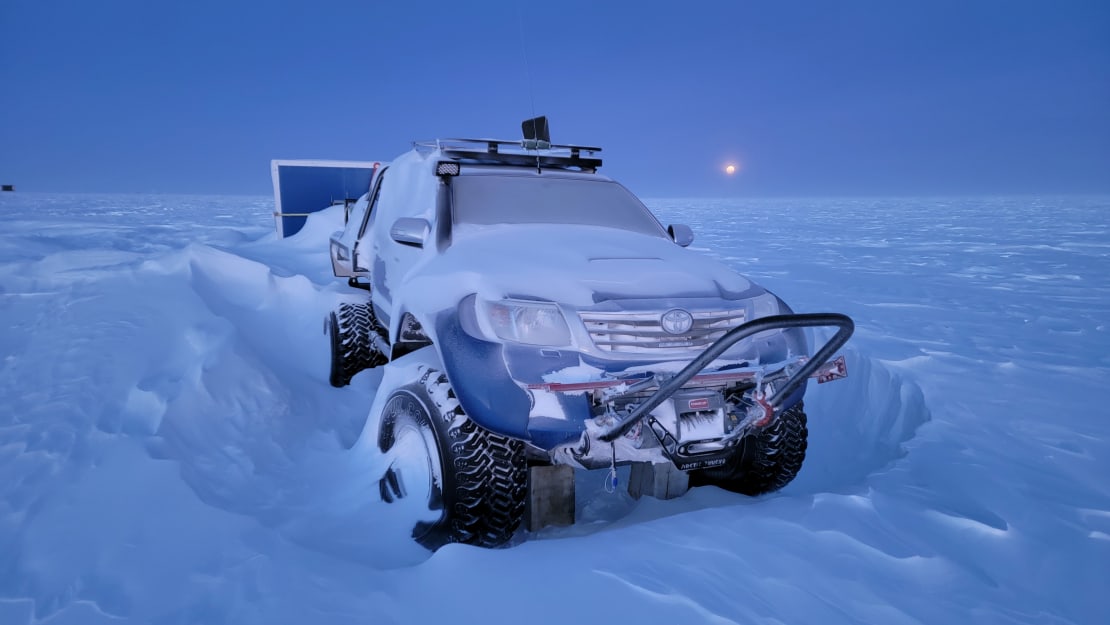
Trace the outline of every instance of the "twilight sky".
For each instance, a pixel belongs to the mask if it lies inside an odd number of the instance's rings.
[[[211,0],[4,0],[0,5],[0,181],[26,191],[231,193],[269,194],[271,158],[388,159],[408,149],[412,139],[465,136],[517,138],[520,121],[536,113],[549,115],[554,141],[602,145],[605,171],[642,196],[882,195],[1110,192],[1110,2],[1071,0],[740,1],[578,0],[533,1]],[[730,162],[739,167],[731,177],[723,171]]]

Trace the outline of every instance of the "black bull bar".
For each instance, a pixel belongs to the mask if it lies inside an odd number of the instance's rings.
[[[758,333],[770,330],[809,327],[837,327],[837,332],[826,343],[766,401],[776,411],[785,400],[844,345],[854,332],[854,323],[848,316],[837,313],[803,313],[766,316],[743,324],[730,330],[670,379],[663,383],[656,392],[629,412],[620,416],[600,434],[599,438],[606,442],[614,441],[650,413],[736,343]]]

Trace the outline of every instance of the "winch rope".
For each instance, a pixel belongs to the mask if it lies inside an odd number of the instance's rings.
[[[605,477],[605,489],[607,493],[611,494],[615,493],[619,482],[616,466],[616,456],[615,443],[611,443],[612,456],[610,468]]]

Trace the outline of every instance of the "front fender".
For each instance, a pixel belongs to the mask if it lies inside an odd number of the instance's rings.
[[[452,389],[466,414],[480,426],[497,433],[523,439],[529,439],[528,429],[531,399],[512,379],[506,364],[503,345],[474,338],[463,331],[457,311],[444,311],[436,317],[434,342]]]

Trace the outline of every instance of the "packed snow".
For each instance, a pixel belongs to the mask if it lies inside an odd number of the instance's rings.
[[[275,238],[267,198],[0,194],[0,305],[5,329],[0,336],[0,623],[700,623],[1110,623],[1110,197],[820,200],[662,200],[649,202],[665,222],[690,223],[698,247],[779,294],[799,312],[838,311],[853,316],[858,328],[847,349],[849,379],[809,388],[810,454],[798,478],[780,493],[752,499],[706,486],[668,502],[605,492],[605,471],[578,473],[578,524],[518,535],[511,546],[497,551],[453,544],[430,555],[406,536],[417,510],[379,501],[377,481],[384,466],[362,435],[383,371],[364,371],[345,389],[330,388],[322,320],[334,305],[360,296],[331,275],[326,242],[343,218],[334,208],[317,215],[292,239]]]

